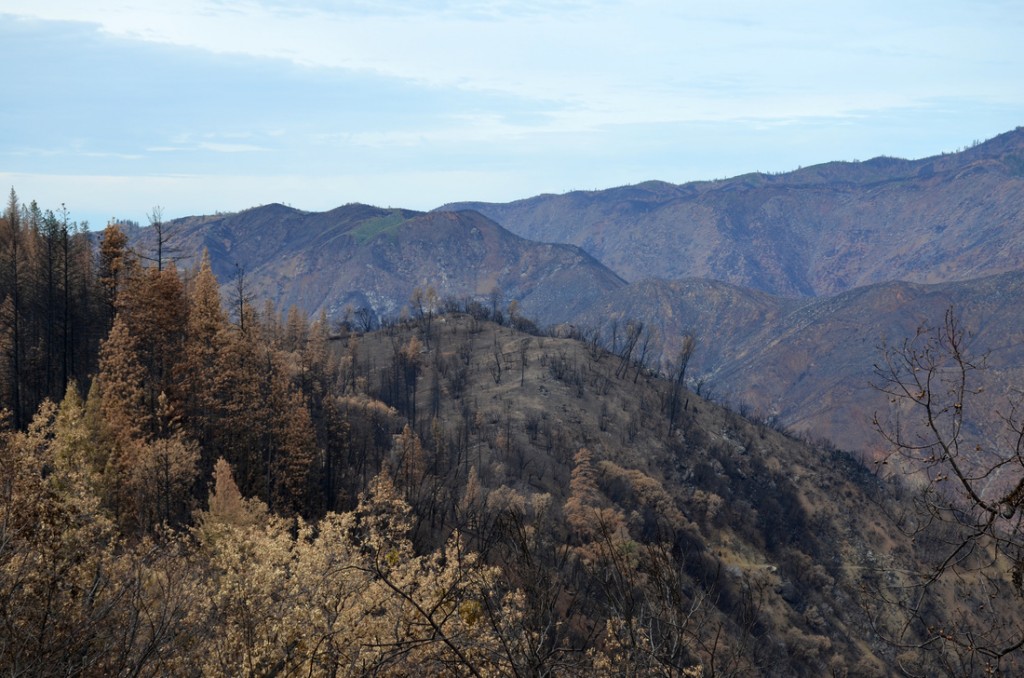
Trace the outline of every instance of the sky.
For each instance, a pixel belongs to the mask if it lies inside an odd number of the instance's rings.
[[[274,201],[316,212],[352,202],[427,210],[455,200],[509,201],[539,194],[608,188],[655,179],[675,183],[728,177],[754,171],[779,172],[833,160],[864,160],[880,155],[915,158],[950,152],[1024,124],[1024,0],[865,0],[855,3],[784,0],[157,0],[0,0],[0,80],[5,84],[0,114],[0,186],[53,211],[65,204],[73,219],[101,229],[112,217],[142,222],[159,206],[165,219],[240,210]]]

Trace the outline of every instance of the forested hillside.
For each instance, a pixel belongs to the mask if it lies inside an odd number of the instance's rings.
[[[514,305],[501,308],[472,299],[418,300],[407,318],[374,331],[238,298],[226,307],[207,257],[187,272],[152,251],[133,253],[116,225],[103,232],[94,260],[83,234],[55,229],[70,255],[57,261],[53,298],[45,297],[47,235],[13,197],[1,224],[3,276],[3,407],[9,412],[0,439],[0,670],[10,675],[550,675],[777,676],[1017,673],[1021,668],[1020,555],[1015,527],[1024,491],[980,507],[981,529],[969,504],[945,511],[931,484],[914,488],[883,480],[840,451],[809,445],[708,402],[686,389],[687,353],[677,354],[664,378],[647,368],[648,345],[639,334],[613,352],[582,337],[542,336]],[[67,324],[47,320],[52,303],[68,312]],[[54,301],[74,294],[85,301],[74,312]]]

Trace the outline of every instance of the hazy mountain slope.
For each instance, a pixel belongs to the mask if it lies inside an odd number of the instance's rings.
[[[1024,380],[1024,313],[1024,272],[1012,272],[969,281],[932,285],[892,282],[863,287],[830,297],[799,300],[776,297],[721,283],[697,280],[640,282],[610,293],[589,312],[575,318],[580,327],[600,327],[608,340],[607,318],[637,318],[654,325],[663,341],[665,358],[671,358],[682,333],[694,333],[698,344],[690,368],[691,379],[704,382],[704,390],[727,401],[748,406],[755,412],[812,436],[829,438],[845,449],[870,451],[879,447],[881,441],[870,425],[873,413],[885,409],[886,400],[871,385],[883,342],[896,345],[914,336],[919,327],[941,325],[945,311],[952,306],[973,334],[971,349],[978,355],[988,353],[988,368],[980,374],[985,392],[979,395],[972,413],[980,430],[993,430],[996,411],[1006,411],[1006,396]]]
[[[826,295],[877,282],[898,279],[925,283],[967,279],[1018,269],[1024,264],[1024,127],[962,152],[912,161],[881,157],[864,162],[833,162],[778,175],[751,174],[725,180],[674,185],[656,182],[599,191],[540,196],[505,204],[466,203],[446,207],[475,208],[520,235],[539,241],[571,243],[582,247],[629,281],[655,276],[670,279],[697,277],[719,280],[787,296]]]
[[[588,330],[595,328],[601,332],[603,341],[609,344],[614,342],[610,320],[617,319],[621,327],[631,319],[641,320],[655,334],[665,360],[673,358],[683,334],[692,334],[698,343],[690,362],[690,375],[707,375],[720,368],[723,363],[739,359],[762,344],[772,340],[777,327],[788,311],[801,307],[807,300],[785,298],[750,289],[707,279],[689,279],[677,280],[645,279],[606,294],[596,303],[572,320],[579,326]]]
[[[878,383],[872,367],[881,361],[880,345],[899,346],[905,338],[913,338],[919,328],[941,326],[946,309],[953,308],[973,336],[969,343],[974,356],[988,355],[986,370],[976,373],[977,386],[983,389],[969,405],[967,435],[991,450],[999,444],[992,432],[1002,429],[999,413],[1006,414],[1009,397],[1024,380],[1024,316],[1019,312],[1024,300],[1024,272],[1014,272],[965,282],[936,285],[889,283],[858,289],[830,299],[817,300],[787,315],[773,330],[774,338],[740,359],[726,362],[711,378],[738,401],[752,403],[763,412],[777,414],[784,424],[811,435],[829,438],[849,449],[882,451],[882,443],[870,424],[874,412],[886,413],[887,399],[870,385]]]
[[[236,264],[244,269],[247,292],[257,299],[271,299],[282,309],[294,304],[313,315],[324,308],[330,317],[339,318],[347,308],[369,307],[381,316],[395,316],[407,304],[414,287],[434,287],[440,298],[486,296],[495,288],[502,290],[502,301],[518,299],[523,311],[542,322],[556,322],[567,312],[579,310],[602,293],[622,286],[625,282],[576,247],[533,243],[514,235],[478,213],[468,211],[423,213],[350,204],[325,213],[309,213],[274,204],[234,214],[185,218],[166,225],[170,248],[182,256],[179,266],[190,266],[205,247],[210,251],[214,272],[228,289],[237,275]],[[154,230],[145,228],[132,233],[134,247],[144,252],[154,250]]]

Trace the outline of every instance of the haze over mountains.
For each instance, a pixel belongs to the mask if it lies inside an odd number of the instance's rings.
[[[338,319],[348,310],[368,308],[381,317],[397,317],[415,289],[433,287],[440,297],[516,300],[523,312],[543,326],[563,323],[599,330],[608,342],[610,319],[636,319],[655,329],[662,357],[670,358],[685,331],[699,339],[689,375],[714,395],[816,437],[823,436],[848,449],[870,451],[878,442],[869,421],[883,401],[869,386],[881,343],[911,336],[922,325],[937,325],[951,303],[974,332],[976,351],[994,350],[1000,379],[1020,384],[1024,255],[1024,127],[963,151],[919,160],[878,158],[864,162],[832,162],[778,175],[751,174],[729,179],[676,185],[654,182],[600,191],[538,196],[506,204],[458,203],[427,213],[353,205],[313,214],[274,204],[235,214],[187,218],[170,223],[171,245],[189,257],[207,248],[225,289],[242,269],[249,294]],[[153,245],[150,228],[132,234],[138,249]],[[992,412],[1001,404],[981,398],[980,410]]]

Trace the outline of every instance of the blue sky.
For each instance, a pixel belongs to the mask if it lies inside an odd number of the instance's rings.
[[[1024,124],[1024,4],[1019,0],[894,0],[842,3],[792,1],[590,0],[295,0],[0,0],[0,38],[5,96],[0,112],[0,183],[46,209],[66,204],[73,218],[101,228],[111,216],[140,220],[158,204],[168,218],[282,202],[306,210],[325,210],[350,201],[426,210],[456,200],[507,201],[539,194],[609,187],[656,179],[677,183],[884,155],[917,158],[957,149]]]

